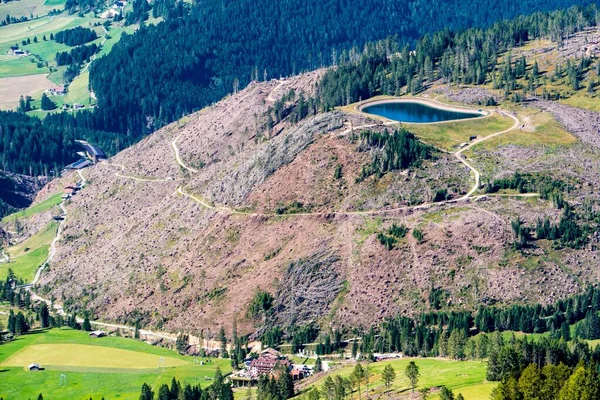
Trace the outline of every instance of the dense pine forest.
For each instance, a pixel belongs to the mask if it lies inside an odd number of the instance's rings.
[[[190,8],[180,3],[168,8],[165,2],[156,2],[153,14],[166,16],[167,22],[155,26],[143,27],[133,35],[124,37],[109,54],[96,62],[91,70],[91,84],[99,99],[96,116],[106,130],[142,135],[215,101],[232,91],[234,86],[242,87],[252,80],[262,80],[301,72],[356,59],[367,42],[393,37],[395,46],[412,48],[421,34],[443,31],[435,37],[445,40],[435,43],[429,62],[433,63],[453,44],[451,31],[472,27],[488,27],[499,20],[538,11],[589,3],[585,1],[514,2],[506,0],[477,2],[476,6],[467,1],[448,2],[439,0],[436,5],[423,1],[380,1],[364,0],[353,2],[328,0],[299,3],[291,1],[263,2],[259,8],[251,0],[226,3],[219,1],[206,1]],[[500,44],[514,37],[514,32],[545,30],[542,25],[548,25],[547,16],[536,15],[527,19],[521,18],[498,27],[507,29],[501,33]],[[126,18],[132,22],[144,20],[150,12],[144,3],[134,2],[134,13]],[[470,31],[458,36],[463,40],[482,35],[481,31]],[[489,57],[500,49],[496,46],[476,57]],[[571,26],[569,17],[560,16],[561,25]],[[533,21],[535,26],[528,28],[525,24]]]
[[[309,100],[313,110],[325,110],[379,93],[400,94],[403,86],[416,91],[429,80],[442,77],[455,82],[477,83],[487,79],[499,52],[525,40],[541,36],[556,39],[597,22],[598,12],[594,6],[534,15],[497,23],[497,19],[537,10],[563,6],[564,2],[552,1],[542,5],[534,2],[507,3],[505,7],[493,2],[482,2],[475,8],[468,2],[457,2],[450,7],[432,7],[424,2],[375,2],[364,0],[358,5],[338,1],[304,5],[300,8],[293,2],[273,2],[257,7],[245,0],[226,5],[211,1],[192,6],[164,1],[154,3],[154,10],[134,2],[132,21],[145,19],[148,14],[165,16],[167,20],[155,26],[142,26],[135,34],[124,36],[111,52],[94,63],[91,70],[91,84],[98,98],[98,107],[92,112],[81,112],[74,116],[66,114],[51,115],[42,122],[24,116],[16,117],[8,114],[2,119],[3,169],[28,174],[49,174],[73,160],[69,142],[76,136],[94,141],[111,155],[139,140],[145,135],[182,116],[218,100],[236,87],[242,87],[250,81],[268,79],[334,64],[341,66],[327,73],[321,84],[317,98]],[[94,31],[82,28],[64,31],[55,39],[75,44],[93,39]],[[89,57],[95,49],[84,47],[57,55],[57,59],[67,64]],[[471,26],[492,26],[486,30],[475,29],[454,33],[447,29]],[[368,41],[394,36],[387,40],[364,46]],[[418,34],[437,31],[417,40]],[[41,132],[31,138],[32,127]],[[388,58],[392,52],[400,56]],[[467,56],[469,63],[460,63]]]
[[[343,54],[341,67],[327,72],[320,85],[319,98],[322,110],[328,110],[334,107],[366,99],[378,94],[397,95],[408,93],[416,94],[423,90],[426,85],[438,79],[450,84],[482,84],[491,81],[495,89],[503,90],[507,98],[518,89],[532,93],[542,84],[534,72],[527,76],[528,86],[519,89],[516,79],[525,77],[525,59],[513,61],[508,56],[502,65],[498,65],[498,58],[504,52],[527,41],[542,38],[549,39],[559,44],[570,35],[586,27],[595,26],[600,20],[600,13],[596,5],[587,8],[573,7],[568,10],[549,13],[538,13],[528,16],[522,16],[510,21],[497,22],[487,29],[471,29],[461,32],[441,31],[423,36],[416,44],[413,51],[407,46],[400,48],[396,40],[386,40],[367,45],[359,58]],[[575,81],[578,74],[572,73]],[[584,60],[582,67],[588,62]]]

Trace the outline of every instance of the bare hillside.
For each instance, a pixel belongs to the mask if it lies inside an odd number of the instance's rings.
[[[358,114],[336,111],[307,118],[294,125],[288,117],[269,129],[264,128],[265,112],[290,89],[310,95],[321,71],[281,81],[256,83],[206,109],[166,127],[108,161],[82,171],[89,184],[66,205],[69,213],[51,268],[41,276],[41,291],[106,319],[130,323],[140,317],[145,324],[176,330],[216,332],[219,324],[229,328],[235,316],[242,331],[253,332],[259,324],[300,325],[312,320],[344,326],[368,325],[399,312],[410,314],[431,308],[429,293],[436,291],[443,302],[435,307],[475,307],[479,304],[528,300],[547,302],[574,292],[589,282],[598,282],[595,254],[588,249],[556,251],[549,244],[527,254],[512,251],[511,221],[520,213],[533,223],[538,216],[559,215],[546,200],[478,196],[469,200],[414,207],[432,201],[438,188],[446,188],[453,202],[468,193],[473,183],[469,169],[452,154],[440,152],[417,168],[390,172],[378,179],[357,180],[361,167],[373,157],[369,152],[359,152],[349,127],[375,123]],[[254,321],[247,316],[248,305],[259,288],[275,296],[274,312],[267,321]],[[420,242],[410,232],[389,251],[377,239],[377,235],[395,223],[424,232]],[[68,175],[62,183],[75,179]]]

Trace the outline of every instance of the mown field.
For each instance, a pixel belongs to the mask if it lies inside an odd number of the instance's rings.
[[[130,339],[118,337],[92,338],[85,332],[63,328],[25,335],[12,342],[0,345],[0,367],[2,374],[0,381],[0,397],[7,399],[36,398],[40,392],[45,398],[56,399],[60,398],[77,399],[101,398],[138,399],[142,384],[147,383],[156,389],[160,384],[169,383],[173,377],[184,383],[209,385],[218,365],[225,372],[230,371],[230,363],[226,360],[214,359],[203,365],[194,362],[194,358],[180,355],[173,351]],[[29,372],[23,367],[32,362],[36,362],[46,369],[43,371]],[[67,385],[60,385],[60,374],[66,375]],[[165,368],[158,368],[161,357],[165,359]]]
[[[17,18],[25,16],[29,18],[38,18],[46,15],[53,10],[62,10],[67,0],[14,0],[9,2],[4,2],[0,4],[0,20],[4,20],[7,15]]]

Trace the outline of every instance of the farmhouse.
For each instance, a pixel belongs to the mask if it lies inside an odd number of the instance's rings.
[[[94,163],[98,162],[98,160],[105,159],[107,158],[104,152],[97,146],[84,141],[80,141],[79,143],[84,147],[87,157]]]
[[[62,86],[59,86],[48,89],[48,92],[52,95],[64,95],[68,92],[67,91],[66,87],[61,85]]]
[[[78,188],[73,186],[66,186],[63,191],[65,195],[66,194],[73,195],[77,192]]]
[[[92,164],[90,160],[86,158],[83,158],[79,160],[66,166],[65,167],[66,170],[73,170],[82,169]]]

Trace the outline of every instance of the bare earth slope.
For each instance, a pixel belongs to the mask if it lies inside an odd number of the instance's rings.
[[[310,94],[321,71],[278,82],[254,83],[246,89],[161,130],[106,162],[82,171],[90,183],[67,204],[69,215],[51,268],[42,275],[41,289],[68,305],[75,304],[105,319],[131,322],[141,317],[143,322],[173,330],[197,331],[222,325],[230,328],[234,315],[242,332],[254,331],[256,322],[246,317],[247,308],[258,287],[276,297],[276,311],[267,324],[301,324],[313,320],[344,325],[368,325],[400,312],[409,314],[428,309],[428,295],[432,289],[444,291],[444,307],[474,307],[484,302],[547,301],[573,293],[589,282],[598,282],[593,252],[568,250],[534,255],[535,263],[509,249],[513,239],[509,222],[522,210],[532,222],[539,215],[558,215],[550,203],[535,199],[492,198],[414,209],[408,205],[431,201],[437,188],[447,187],[454,199],[468,192],[473,184],[468,169],[451,154],[441,153],[417,169],[389,173],[379,180],[355,181],[362,166],[372,158],[367,152],[358,152],[348,132],[350,122],[355,126],[371,123],[361,116],[336,111],[307,118],[296,125],[285,119],[270,130],[264,128],[264,114],[273,103],[292,88]],[[423,230],[425,239],[420,244],[410,234],[388,251],[377,240],[375,235],[395,222]],[[336,168],[342,168],[342,177],[334,177]]]

